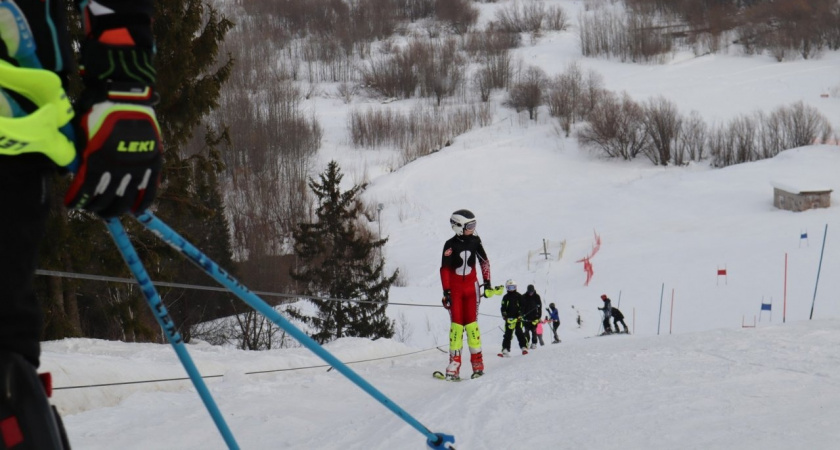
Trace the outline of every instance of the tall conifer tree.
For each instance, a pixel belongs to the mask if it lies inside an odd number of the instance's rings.
[[[299,258],[299,265],[291,271],[292,278],[305,283],[306,291],[309,295],[354,301],[321,300],[312,299],[317,308],[317,315],[300,317],[313,328],[313,338],[321,343],[343,337],[391,338],[394,333],[394,323],[385,314],[389,290],[398,275],[396,271],[389,277],[383,276],[384,261],[377,257],[377,252],[388,239],[376,239],[369,230],[360,227],[357,220],[362,214],[362,205],[357,196],[366,186],[357,185],[342,193],[340,187],[343,176],[337,163],[332,160],[325,171],[319,175],[319,183],[310,178],[309,186],[317,198],[316,222],[310,223],[299,223],[293,234],[295,241],[295,253]]]

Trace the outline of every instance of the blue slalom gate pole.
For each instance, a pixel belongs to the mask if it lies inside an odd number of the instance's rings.
[[[825,245],[827,234],[827,230],[828,224],[825,225],[824,235],[820,257],[817,276],[815,284],[814,294],[813,296],[811,309],[810,313],[809,320],[812,320],[814,311],[814,307],[820,275],[824,252]]]
[[[242,284],[189,242],[149,211],[145,211],[135,216],[139,222],[202,269],[210,276],[237,296],[252,308],[270,320],[302,344],[391,411],[426,437],[428,446],[435,449],[454,449],[454,436],[438,433],[434,433],[337,358],[280,314],[268,304]]]
[[[240,449],[198,370],[190,356],[182,339],[160,298],[121,223],[118,218],[110,218],[105,221],[110,233],[126,263],[132,272],[140,287],[161,328],[172,346],[221,434],[230,449]]]

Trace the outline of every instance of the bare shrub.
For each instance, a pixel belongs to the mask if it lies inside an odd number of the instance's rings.
[[[369,90],[387,97],[409,98],[417,94],[426,97],[434,97],[439,104],[444,97],[453,95],[463,84],[466,60],[458,50],[458,44],[455,38],[445,39],[414,39],[402,48],[396,48],[390,56],[371,61],[363,71],[363,80]]]
[[[465,38],[464,49],[470,57],[480,62],[484,61],[496,55],[507,53],[508,50],[519,47],[521,43],[521,36],[517,33],[504,32],[491,27],[482,31],[470,33]]]
[[[761,122],[761,118],[760,113],[752,116],[741,115],[729,123],[728,132],[731,136],[735,161],[738,163],[753,161],[758,159],[758,134]]]
[[[778,108],[768,115],[756,111],[750,116],[740,116],[719,129],[715,131],[714,141],[709,145],[713,158],[713,165],[720,167],[774,157],[783,150],[814,144],[831,138],[832,130],[830,123],[817,109],[798,102],[790,106]]]
[[[347,104],[351,103],[353,98],[357,93],[359,88],[358,85],[346,82],[341,82],[337,87],[337,94],[339,98],[341,98],[344,103]]]
[[[762,157],[767,158],[772,157],[785,150],[830,140],[833,131],[829,121],[816,108],[806,105],[800,101],[786,107],[779,107],[767,116],[764,120],[762,147]]]
[[[644,117],[643,121],[649,144],[643,153],[656,165],[667,165],[672,161],[674,150],[682,130],[682,118],[675,103],[660,96],[649,100],[643,109]]]
[[[636,62],[649,61],[653,61],[665,54],[671,52],[674,47],[673,37],[670,33],[664,32],[662,27],[657,22],[657,18],[649,15],[632,13],[627,16],[625,24],[628,36],[627,40],[630,45],[630,60]]]
[[[710,154],[713,159],[713,165],[718,168],[759,159],[760,130],[763,118],[759,112],[751,116],[741,115],[723,126],[715,127],[710,134],[709,143]]]
[[[773,2],[752,2],[744,7],[739,15],[738,42],[744,45],[748,54],[755,53],[766,50],[778,61],[782,61],[797,57],[807,59],[817,57],[825,47],[837,49],[838,24],[840,24],[840,8],[834,0],[822,0],[802,1],[793,0]]]
[[[561,127],[568,138],[572,125],[586,116],[593,103],[589,97],[592,90],[588,84],[601,79],[590,69],[589,76],[585,76],[577,62],[568,64],[565,71],[547,83],[545,100],[550,116],[558,118]]]
[[[259,107],[245,108],[232,106],[253,104],[249,90],[226,89],[222,104],[232,105],[221,109],[220,118],[227,126],[231,139],[230,148],[222,153],[225,164],[226,181],[225,198],[228,213],[231,217],[231,231],[233,235],[234,253],[241,260],[267,258],[286,252],[289,238],[298,218],[307,216],[310,206],[306,185],[310,161],[320,146],[322,131],[316,120],[305,116],[300,109],[301,93],[290,81],[277,80],[263,85],[267,88],[259,94],[263,100]]]
[[[198,323],[192,326],[190,332],[192,338],[204,341],[215,346],[224,346],[235,342],[235,330],[230,325],[229,321],[225,320],[215,320]]]
[[[587,73],[581,108],[581,116],[587,118],[602,99],[607,92],[604,86],[603,76],[592,70]]]
[[[355,147],[376,148],[387,145],[402,145],[408,126],[403,116],[391,109],[370,109],[364,112],[351,111],[349,115],[349,127],[351,141]]]
[[[788,107],[783,107],[776,110],[773,114],[777,115],[785,130],[785,138],[784,145],[785,149],[793,148],[812,144],[816,142],[824,142],[830,140],[833,131],[829,120],[824,116],[815,108],[800,101]]]
[[[436,0],[392,0],[391,2],[383,5],[384,8],[392,8],[396,10],[401,18],[408,21],[413,22],[423,18],[433,17],[435,12],[435,6]]]
[[[647,137],[644,130],[644,112],[642,107],[630,98],[628,94],[624,93],[621,98],[612,93],[605,93],[590,114],[588,122],[582,125],[576,134],[577,139],[581,145],[601,152],[609,157],[620,157],[626,160],[631,160],[640,154],[647,144]]]
[[[515,1],[506,7],[499,8],[496,12],[496,22],[500,30],[509,33],[519,33],[527,31],[531,31],[525,23],[524,14],[521,10],[520,5],[518,1]]]
[[[708,135],[707,145],[709,149],[709,153],[712,159],[712,165],[715,167],[725,167],[735,163],[734,153],[730,135],[723,126],[713,126]]]
[[[483,70],[486,70],[488,73],[490,84],[492,88],[501,89],[507,88],[511,79],[513,70],[511,54],[507,51],[505,51],[500,53],[494,54],[488,57],[483,65]]]
[[[436,0],[435,5],[435,13],[438,20],[448,23],[456,34],[462,34],[469,30],[477,21],[479,14],[479,10],[473,6],[470,0]]]
[[[683,122],[681,132],[678,137],[674,157],[674,164],[681,165],[688,161],[699,161],[703,159],[706,147],[707,131],[708,127],[697,111],[692,111],[689,115]]]
[[[530,120],[537,120],[538,109],[544,102],[543,91],[547,82],[547,78],[544,71],[540,67],[530,66],[526,70],[519,81],[515,83],[510,90],[509,97],[505,104],[513,108],[518,112],[524,110],[528,110]]]
[[[492,75],[490,71],[486,67],[478,69],[473,77],[473,85],[475,89],[479,94],[480,100],[483,102],[488,102],[493,88]]]
[[[374,148],[384,146],[392,146],[400,149],[400,165],[404,165],[418,158],[435,152],[449,145],[453,138],[468,131],[476,126],[489,124],[492,117],[492,109],[486,104],[457,107],[431,106],[418,105],[408,113],[404,114],[390,109],[370,110],[365,112],[351,111],[348,125],[352,143],[357,147]]]
[[[527,1],[522,3],[514,2],[496,11],[496,25],[501,31],[509,33],[539,33],[544,29],[559,31],[565,30],[568,26],[568,20],[563,10],[558,6],[547,7],[543,1]]]
[[[391,57],[385,57],[371,60],[362,70],[363,83],[367,88],[375,93],[388,97],[410,98],[415,92],[419,83],[419,75],[415,72],[412,57],[416,56],[405,50],[397,49]]]
[[[565,11],[560,6],[549,6],[543,19],[545,28],[549,30],[558,31],[564,31],[568,29],[569,25],[569,18]]]
[[[280,347],[277,341],[282,342],[286,332],[281,330],[265,317],[252,310],[241,314],[234,316],[237,324],[236,332],[234,336],[238,347],[243,350],[267,350]]]
[[[453,37],[439,41],[432,41],[415,45],[419,48],[417,60],[417,69],[420,75],[420,95],[426,97],[434,97],[439,105],[444,97],[452,96],[463,83],[466,61],[458,50],[458,43]]]
[[[593,57],[600,56],[615,57],[622,61],[642,62],[655,60],[665,53],[670,52],[673,47],[673,37],[656,24],[655,18],[645,14],[604,7],[588,12],[582,12],[579,21],[579,32],[582,55]]]

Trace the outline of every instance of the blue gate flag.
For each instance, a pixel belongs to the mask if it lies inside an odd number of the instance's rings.
[[[762,303],[761,305],[761,309],[762,311],[764,310],[771,311],[772,304],[766,304]]]

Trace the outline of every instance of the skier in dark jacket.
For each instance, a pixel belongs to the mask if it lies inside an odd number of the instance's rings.
[[[603,307],[597,308],[602,311],[604,315],[603,322],[604,330],[604,334],[612,334],[612,330],[610,320],[612,316],[612,312],[611,301],[606,294],[602,294],[601,298],[603,302]]]
[[[505,284],[506,293],[502,299],[501,304],[501,311],[502,317],[505,321],[505,329],[502,344],[502,351],[498,356],[509,356],[512,334],[516,335],[517,341],[523,355],[527,354],[527,341],[524,335],[522,327],[522,313],[521,306],[522,296],[517,290],[517,286],[516,282],[512,280],[508,280]]]
[[[482,375],[484,368],[479,328],[477,322],[477,316],[480,299],[480,289],[476,267],[477,262],[484,282],[485,291],[492,291],[490,276],[490,264],[480,238],[474,234],[477,222],[474,214],[468,210],[462,209],[451,214],[450,223],[455,235],[444,243],[440,272],[443,294],[443,306],[449,310],[451,319],[450,334],[450,356],[445,378],[455,380],[459,379],[463,341],[463,335],[466,330],[472,368],[474,377]]]
[[[536,349],[538,340],[536,327],[541,318],[542,305],[540,296],[536,292],[533,284],[527,286],[526,292],[523,296],[522,309],[524,319],[525,334],[530,343],[530,349]]]
[[[152,0],[76,0],[83,33],[78,40],[71,39],[66,14],[68,1],[19,0],[0,2],[0,82],[3,88],[0,99],[0,205],[3,211],[0,221],[0,384],[0,448],[56,450],[69,448],[59,417],[54,413],[38,374],[43,317],[33,286],[38,247],[46,231],[49,185],[57,168],[74,164],[75,174],[63,200],[67,207],[87,210],[105,218],[148,209],[155,197],[162,158],[160,131],[152,105],[156,102]],[[79,49],[83,89],[72,105],[65,92],[72,74],[78,73],[72,49]]]
[[[550,303],[549,308],[546,309],[549,315],[547,319],[551,324],[554,339],[552,343],[559,343],[560,341],[558,336],[557,331],[560,325],[559,313],[554,303]]]
[[[624,333],[629,334],[629,330],[624,320],[624,316],[621,311],[617,308],[613,307],[611,310],[614,323],[615,332],[620,333],[619,323],[624,326]]]

